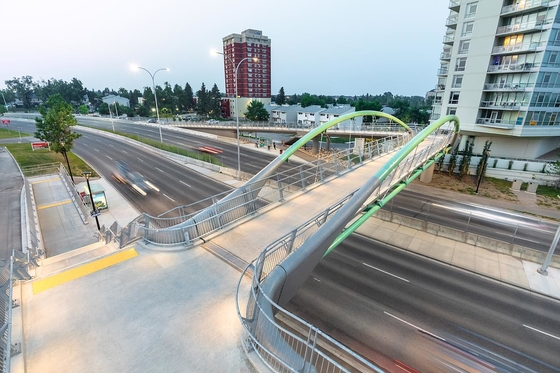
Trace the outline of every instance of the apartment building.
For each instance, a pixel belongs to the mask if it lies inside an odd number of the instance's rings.
[[[449,4],[450,13],[446,21],[446,32],[444,37],[431,121],[448,114],[456,114],[461,120],[461,147],[468,141],[475,141],[474,151],[480,153],[486,140],[492,141],[491,151],[493,156],[535,158],[559,148],[560,142],[560,25],[557,0],[451,0]]]
[[[257,99],[265,104],[270,103],[271,99],[271,40],[259,30],[248,29],[239,34],[231,34],[223,38],[223,47],[225,80],[226,96],[234,99],[237,89],[238,103],[238,113],[241,118],[249,102],[253,99]],[[235,116],[235,107],[232,101],[232,108],[231,113]]]

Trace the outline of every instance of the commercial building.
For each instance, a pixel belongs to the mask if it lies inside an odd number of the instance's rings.
[[[271,40],[259,30],[248,29],[239,34],[232,34],[223,38],[223,47],[226,97],[232,98],[230,101],[231,108],[230,112],[233,118],[236,114],[234,108],[235,104],[234,100],[237,84],[238,107],[238,114],[241,118],[251,100],[256,99],[266,104],[271,102]]]
[[[461,151],[467,142],[474,141],[474,153],[481,153],[485,142],[492,141],[491,150],[493,156],[535,158],[559,148],[560,142],[560,45],[560,23],[558,11],[559,0],[493,0],[489,1],[451,0],[449,4],[450,13],[446,21],[446,32],[444,37],[431,121],[450,113],[457,115],[461,121]]]

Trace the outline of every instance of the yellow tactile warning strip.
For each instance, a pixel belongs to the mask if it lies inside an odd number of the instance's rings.
[[[47,208],[54,207],[70,203],[73,201],[69,199],[67,200],[66,200],[49,204],[45,205],[38,206],[38,210],[46,209]]]
[[[32,283],[33,294],[35,294],[87,275],[119,263],[132,258],[138,256],[137,251],[133,248],[120,251],[112,255],[103,258],[54,275],[41,280],[38,280]]]
[[[59,180],[60,180],[60,177],[56,177],[56,178],[47,179],[43,180],[39,180],[39,181],[32,182],[32,184],[37,184],[41,183],[54,181]]]

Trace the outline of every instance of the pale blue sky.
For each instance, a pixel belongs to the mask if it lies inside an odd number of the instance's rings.
[[[167,81],[172,85],[189,83],[196,92],[203,82],[210,88],[215,83],[224,92],[223,60],[220,56],[210,56],[211,48],[221,50],[223,37],[249,28],[260,30],[272,40],[272,93],[276,94],[282,86],[287,94],[308,92],[316,94],[341,95],[379,94],[387,91],[402,95],[423,95],[435,86],[449,0],[402,0],[398,1],[350,0],[334,3],[316,0],[268,2],[253,2],[230,0],[197,1],[171,0],[148,1],[112,0],[85,1],[81,0],[21,0],[4,2],[1,7],[3,36],[0,63],[0,88],[5,88],[4,80],[31,74],[35,80],[54,78],[70,81],[75,76],[88,88],[139,89],[152,84],[148,73],[130,71],[129,64],[135,63],[152,71],[162,67],[170,67],[170,72],[161,71],[156,76],[156,85]]]

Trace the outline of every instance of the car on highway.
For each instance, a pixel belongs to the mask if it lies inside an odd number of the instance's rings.
[[[155,118],[151,118],[147,120],[147,123],[157,123],[157,120]]]
[[[116,169],[111,175],[115,180],[130,187],[133,191],[141,195],[145,196],[151,192],[159,192],[159,190],[156,186],[137,171],[132,171],[129,166],[126,162],[118,161],[116,164]]]

